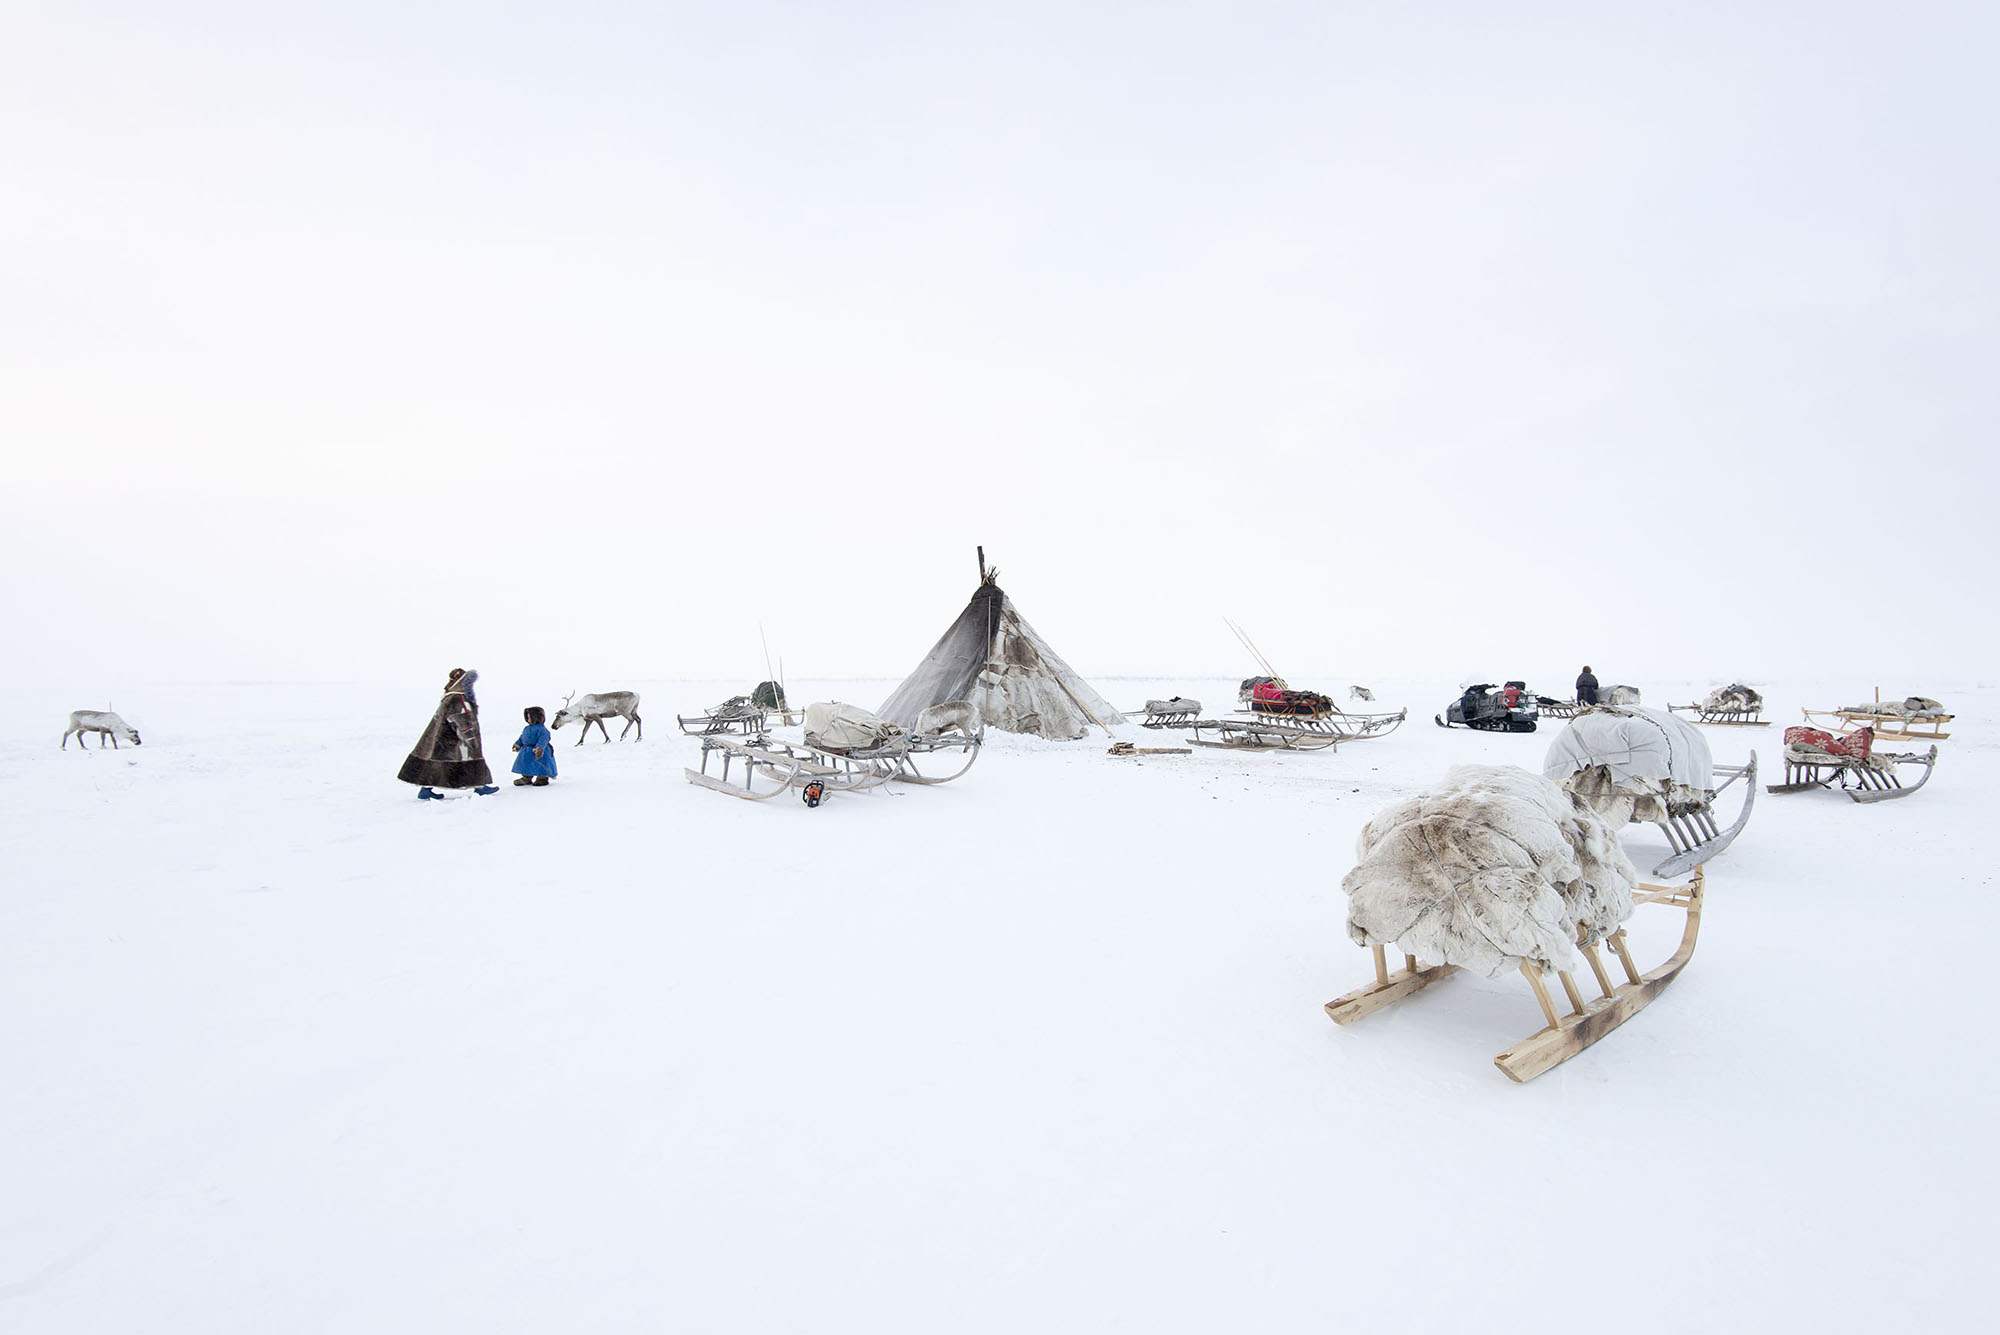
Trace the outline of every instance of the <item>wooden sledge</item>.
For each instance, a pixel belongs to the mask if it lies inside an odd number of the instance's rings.
[[[1942,730],[1944,724],[1952,722],[1956,716],[1949,714],[1914,716],[1891,714],[1879,714],[1857,710],[1816,710],[1805,708],[1802,712],[1805,723],[1846,736],[1865,727],[1873,730],[1877,739],[1936,741],[1948,739],[1952,735]]]
[[[1263,703],[1252,700],[1248,708],[1234,712],[1271,724],[1291,728],[1302,733],[1332,737],[1340,741],[1359,741],[1386,735],[1400,725],[1407,717],[1407,709],[1380,713],[1349,713],[1330,705],[1323,709],[1303,709],[1259,706]]]
[[[1745,800],[1737,819],[1729,828],[1720,828],[1715,818],[1712,804],[1669,814],[1666,820],[1655,823],[1666,835],[1675,854],[1654,867],[1652,874],[1664,878],[1678,877],[1724,851],[1746,825],[1754,805],[1758,767],[1757,756],[1753,750],[1746,766],[1712,766],[1712,772],[1724,779],[1714,791],[1717,796],[1737,781],[1745,781]]]
[[[1537,696],[1537,711],[1540,717],[1566,720],[1575,718],[1579,713],[1590,707],[1574,699],[1566,701],[1556,700],[1549,697]]]
[[[818,781],[825,792],[857,792],[875,788],[897,776],[894,763],[876,762],[860,764],[833,758],[815,749],[758,738],[746,741],[720,734],[702,738],[702,768],[683,771],[689,782],[727,795],[762,802]],[[720,757],[720,776],[707,773],[711,757]],[[730,782],[730,769],[740,763],[741,783]]]
[[[1185,739],[1190,745],[1246,751],[1279,751],[1312,752],[1335,749],[1343,738],[1336,734],[1291,726],[1287,723],[1275,720],[1231,719],[1195,719],[1186,724],[1193,734]],[[1203,738],[1204,729],[1213,734],[1212,738]]]
[[[1761,718],[1761,708],[1746,710],[1710,709],[1698,703],[1684,705],[1668,705],[1669,712],[1683,712],[1695,714],[1695,723],[1713,726],[1770,726],[1771,720]]]
[[[1767,791],[1774,794],[1794,793],[1833,786],[1838,781],[1841,790],[1857,803],[1872,803],[1909,796],[1919,790],[1931,776],[1939,750],[1934,743],[1926,753],[1880,753],[1873,758],[1888,763],[1880,768],[1858,759],[1829,757],[1825,760],[1795,761],[1788,753],[1785,763],[1785,782],[1767,786]],[[1916,783],[1905,786],[1896,771],[1901,765],[1922,765],[1924,773]]]
[[[1192,723],[1199,718],[1200,702],[1192,700],[1177,700],[1165,702],[1151,702],[1141,709],[1122,711],[1129,715],[1139,715],[1139,727],[1157,730],[1179,727]],[[1155,703],[1175,706],[1170,708],[1153,708]]]
[[[767,731],[768,711],[750,703],[747,696],[739,696],[703,711],[697,716],[676,716],[678,726],[684,734],[704,737],[724,735],[760,736]]]
[[[893,759],[896,765],[895,780],[907,783],[932,786],[947,783],[965,774],[977,760],[983,744],[983,727],[978,734],[911,734],[898,739],[898,744],[868,752],[853,753],[833,751],[827,753],[837,756],[871,760]],[[955,752],[962,758],[956,769],[947,769],[951,761],[941,760],[939,765],[947,767],[928,776],[920,771],[915,760],[916,756],[948,756]]]
[[[1695,952],[1704,892],[1704,870],[1698,866],[1688,884],[1678,887],[1641,884],[1635,904],[1657,904],[1686,911],[1681,945],[1665,963],[1642,974],[1633,962],[1623,928],[1606,938],[1627,980],[1614,986],[1595,945],[1579,947],[1593,974],[1600,997],[1585,1001],[1572,973],[1555,971],[1570,1009],[1558,1016],[1541,967],[1526,959],[1520,965],[1547,1022],[1546,1027],[1493,1058],[1497,1068],[1515,1082],[1525,1082],[1580,1053],[1643,1009],[1673,982]],[[1347,1025],[1459,971],[1449,964],[1421,965],[1414,955],[1405,954],[1405,967],[1392,972],[1387,968],[1386,946],[1370,946],[1375,961],[1376,981],[1326,1004],[1326,1012],[1337,1023]]]

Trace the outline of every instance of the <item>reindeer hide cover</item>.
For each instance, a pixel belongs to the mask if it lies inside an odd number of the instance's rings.
[[[1021,616],[1005,593],[990,577],[983,581],[963,611],[912,673],[894,691],[880,709],[880,716],[912,729],[923,708],[964,699],[976,705],[983,723],[999,730],[1057,739],[1085,737],[1092,723],[1108,728],[1125,722],[1122,716],[1060,657]]]
[[[1718,687],[1709,692],[1700,705],[1704,711],[1747,713],[1760,711],[1764,705],[1761,694],[1752,687],[1739,683],[1733,683],[1725,687]]]
[[[1449,770],[1440,787],[1383,810],[1364,827],[1358,843],[1358,863],[1342,882],[1349,899],[1348,934],[1360,945],[1384,945],[1494,976],[1527,960],[1567,970],[1578,967],[1575,945],[1598,942],[1631,915],[1637,874],[1610,828],[1584,803],[1544,777],[1513,767],[1466,765]]]
[[[1613,826],[1632,821],[1661,822],[1668,814],[1705,806],[1713,797],[1712,757],[1705,739],[1693,725],[1668,712],[1635,706],[1601,707],[1581,714],[1553,739],[1544,761],[1543,775],[1579,795]]]
[[[802,724],[807,742],[838,751],[865,750],[880,746],[906,733],[901,725],[882,718],[860,707],[840,702],[815,702],[807,706]]]

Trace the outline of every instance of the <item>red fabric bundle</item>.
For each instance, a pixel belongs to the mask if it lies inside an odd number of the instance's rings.
[[[1830,755],[1866,760],[1871,755],[1874,736],[1872,729],[1864,728],[1842,738],[1820,729],[1804,726],[1792,726],[1785,730],[1784,741],[1787,746],[1801,745],[1825,752]]]

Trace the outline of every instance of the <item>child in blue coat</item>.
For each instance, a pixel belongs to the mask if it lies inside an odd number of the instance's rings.
[[[515,786],[546,786],[557,773],[551,734],[545,725],[545,711],[540,707],[525,708],[523,715],[526,725],[512,749],[517,754],[512,769],[519,777],[514,780]]]

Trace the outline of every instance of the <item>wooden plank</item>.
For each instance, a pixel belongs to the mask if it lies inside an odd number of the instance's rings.
[[[1438,964],[1414,970],[1398,970],[1388,976],[1387,981],[1370,984],[1326,1003],[1325,1010],[1334,1022],[1345,1025],[1365,1017],[1458,971],[1458,965]]]
[[[1681,944],[1664,964],[1615,989],[1612,996],[1592,1003],[1583,1013],[1565,1016],[1548,1027],[1495,1057],[1495,1066],[1515,1082],[1525,1082],[1580,1053],[1644,1008],[1672,983],[1691,958],[1698,939],[1701,910],[1702,877],[1698,872],[1689,890],[1694,902],[1688,911]],[[1620,932],[1610,939],[1631,970]],[[1549,1011],[1545,990],[1537,988],[1545,1014]]]
[[[685,769],[684,773],[691,783],[738,798],[754,801],[763,801],[787,791],[788,785],[782,785],[765,794],[757,794],[740,785],[727,783],[693,769]]]

